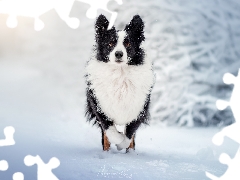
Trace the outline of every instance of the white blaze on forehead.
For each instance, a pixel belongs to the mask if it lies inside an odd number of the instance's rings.
[[[115,63],[117,62],[115,62],[116,58],[115,55],[116,51],[121,51],[123,52],[123,56],[121,60],[124,61],[121,63],[126,64],[128,60],[127,57],[127,53],[126,49],[123,44],[124,40],[126,36],[126,31],[119,31],[118,33],[117,31],[118,39],[117,43],[116,45],[112,52],[111,52],[109,56],[110,62]]]
[[[119,44],[123,45],[124,38],[126,37],[126,31],[119,31],[118,34],[118,41],[117,45],[121,45]]]

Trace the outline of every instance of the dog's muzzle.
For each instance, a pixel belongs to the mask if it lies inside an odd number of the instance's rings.
[[[123,52],[121,51],[117,51],[115,52],[116,62],[122,62],[121,58],[123,57]]]

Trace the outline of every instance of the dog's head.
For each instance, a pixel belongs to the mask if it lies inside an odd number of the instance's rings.
[[[144,51],[140,48],[141,42],[145,40],[144,33],[144,23],[139,15],[135,15],[129,24],[125,28],[124,30],[118,31],[113,27],[108,30],[109,22],[104,15],[100,15],[97,19],[95,24],[96,36],[96,42],[97,60],[107,63],[122,65],[124,64],[133,65],[139,65],[143,64],[144,56]]]

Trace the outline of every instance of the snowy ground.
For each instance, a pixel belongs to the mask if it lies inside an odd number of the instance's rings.
[[[86,123],[83,114],[84,114],[83,93],[71,91],[71,87],[66,87],[57,83],[50,78],[42,75],[26,61],[16,67],[9,61],[0,64],[1,77],[5,76],[1,81],[1,94],[0,92],[1,106],[0,110],[1,119],[0,130],[6,126],[11,125],[15,127],[16,131],[15,136],[16,146],[4,147],[0,149],[0,159],[4,159],[8,161],[10,166],[9,170],[5,172],[0,172],[0,180],[7,180],[11,179],[12,174],[19,171],[24,173],[26,180],[36,179],[36,167],[26,167],[23,163],[23,158],[27,155],[39,155],[47,163],[51,157],[56,156],[61,162],[61,166],[53,171],[60,180],[99,179],[158,179],[162,180],[187,179],[202,180],[207,179],[205,176],[205,170],[220,176],[226,170],[225,166],[218,163],[217,158],[221,152],[228,152],[233,155],[237,147],[232,141],[225,142],[224,147],[219,148],[214,146],[211,142],[212,136],[220,130],[216,128],[170,128],[153,125],[141,128],[138,132],[136,140],[136,151],[125,155],[125,151],[118,152],[114,146],[113,146],[110,152],[102,152],[100,141],[100,134],[99,130]],[[4,138],[1,133],[0,138]],[[13,71],[17,74],[12,75]]]
[[[215,128],[191,128],[163,127],[155,123],[139,128],[136,139],[136,151],[127,154],[123,151],[118,152],[113,145],[109,152],[102,152],[100,138],[100,131],[86,122],[84,115],[85,92],[84,73],[84,65],[90,55],[90,51],[93,43],[93,20],[89,20],[84,17],[85,10],[77,11],[82,5],[76,3],[72,14],[81,18],[81,24],[79,30],[72,30],[59,20],[56,13],[52,11],[43,16],[46,27],[42,32],[33,31],[33,24],[31,20],[22,19],[18,28],[14,30],[6,29],[5,24],[6,17],[0,14],[0,23],[1,27],[0,42],[0,139],[4,138],[2,131],[6,126],[13,126],[16,130],[15,136],[16,146],[0,147],[0,160],[4,159],[9,162],[9,170],[5,172],[0,172],[0,180],[10,180],[15,172],[22,172],[25,176],[25,180],[37,180],[37,166],[28,167],[24,165],[23,160],[26,155],[39,155],[47,163],[51,157],[56,157],[60,160],[61,164],[58,168],[53,170],[54,174],[61,180],[98,179],[134,179],[139,180],[143,179],[174,180],[206,180],[205,171],[219,176],[225,172],[228,167],[218,162],[218,156],[225,151],[233,157],[238,145],[226,138],[223,147],[217,147],[212,144],[211,137],[221,129]]]

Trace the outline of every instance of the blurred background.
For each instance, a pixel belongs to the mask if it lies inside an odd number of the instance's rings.
[[[37,179],[36,166],[26,167],[23,162],[23,158],[27,155],[39,155],[46,164],[53,157],[58,157],[62,165],[53,171],[61,180],[98,179],[157,179],[169,180],[182,179],[190,179],[201,180],[206,179],[205,170],[220,176],[228,167],[218,162],[218,156],[225,151],[233,157],[240,145],[225,137],[223,148],[217,147],[211,142],[211,138],[221,128],[234,122],[230,107],[223,111],[217,110],[215,103],[217,99],[230,100],[233,86],[224,84],[222,80],[223,75],[227,72],[237,75],[240,64],[240,0],[132,0],[123,0],[122,4],[116,1],[101,0],[0,0],[0,139],[4,139],[3,129],[7,126],[13,126],[16,131],[14,137],[16,144],[12,146],[0,148],[0,159],[8,160],[9,170],[5,172],[0,171],[0,180],[10,180],[15,172],[22,172],[27,180]],[[101,143],[100,130],[86,123],[85,112],[85,89],[84,68],[91,55],[95,34],[94,30],[95,16],[102,13],[110,20],[113,16],[112,12],[117,12],[115,23],[116,29],[123,29],[130,21],[134,15],[139,14],[145,22],[145,32],[146,40],[144,44],[147,51],[147,56],[153,61],[156,80],[152,95],[150,126],[142,126],[138,131],[136,138],[136,152],[125,155],[123,151],[118,152],[113,145],[110,152],[106,153],[101,151]]]
[[[153,90],[151,111],[152,115],[152,122],[164,125],[191,126],[220,126],[230,124],[234,121],[230,108],[220,112],[216,109],[215,100],[220,99],[228,100],[231,94],[232,86],[226,85],[222,82],[222,77],[227,71],[236,75],[240,66],[240,1],[236,0],[223,1],[217,0],[190,1],[186,0],[156,0],[148,1],[141,0],[137,1],[124,1],[121,6],[115,1],[105,2],[109,10],[119,12],[115,24],[118,29],[123,29],[135,14],[139,14],[145,22],[145,29],[146,39],[145,46],[147,50],[148,57],[153,60],[156,77],[156,83]],[[91,50],[94,43],[94,19],[87,18],[85,14],[90,7],[88,3],[73,0],[60,3],[56,1],[37,1],[19,0],[17,4],[14,0],[0,0],[0,7],[0,116],[12,114],[13,106],[19,109],[31,106],[32,110],[40,108],[42,104],[51,108],[59,107],[63,116],[67,119],[79,114],[79,109],[84,109],[85,97],[84,67],[91,54]],[[56,97],[56,104],[48,104],[46,96],[52,96],[48,90],[49,84],[56,88],[52,95]],[[97,14],[103,13],[110,19],[112,14],[98,8]],[[80,20],[79,27],[76,19]],[[29,102],[29,106],[23,105]],[[46,101],[42,102],[44,97]]]

